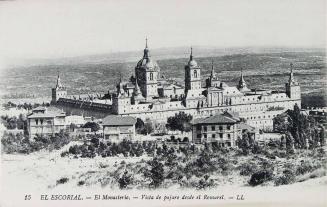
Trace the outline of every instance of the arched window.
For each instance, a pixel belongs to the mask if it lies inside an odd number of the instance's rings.
[[[150,80],[153,80],[153,73],[151,71],[150,76]]]
[[[197,78],[197,72],[198,71],[194,70],[194,78]]]

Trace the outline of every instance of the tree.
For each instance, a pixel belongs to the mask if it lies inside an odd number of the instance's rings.
[[[305,149],[319,147],[321,140],[319,132],[317,130],[319,127],[312,117],[301,113],[300,109],[297,104],[295,104],[293,110],[287,110],[285,114],[278,116],[274,118],[274,129],[286,135],[286,142],[289,146],[287,149],[291,152],[290,149],[291,142],[294,147]]]
[[[88,123],[84,124],[82,128],[91,128],[91,131],[94,132],[99,130],[100,128],[99,124],[98,124],[94,122],[86,122]]]
[[[142,119],[138,118],[137,117],[137,121],[135,126],[136,130],[136,131],[138,134],[142,134],[146,135],[152,133],[153,131],[152,123],[150,119],[146,119],[146,120],[145,124]]]
[[[168,129],[173,130],[178,130],[184,132],[190,131],[191,129],[191,123],[190,123],[193,118],[192,115],[187,114],[184,112],[180,112],[177,114],[174,115],[176,116],[169,117],[167,121],[167,125],[166,125]]]
[[[164,167],[162,163],[157,160],[159,159],[156,158],[152,158],[154,159],[150,161],[147,163],[151,166],[150,173],[150,177],[151,181],[150,186],[154,186],[152,187],[157,188],[163,183],[164,179]]]
[[[150,119],[146,119],[145,126],[144,124],[146,134],[149,134],[153,132],[153,124]]]
[[[135,125],[136,132],[139,134],[143,134],[144,128],[144,123],[142,119],[138,118],[137,117],[137,121]]]

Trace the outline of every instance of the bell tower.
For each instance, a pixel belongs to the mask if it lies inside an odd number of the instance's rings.
[[[193,50],[191,46],[191,49],[190,58],[187,65],[185,65],[185,94],[187,95],[190,90],[199,90],[202,88],[201,81],[201,66],[200,68],[195,60],[194,61],[193,54]]]
[[[136,67],[135,68],[135,76],[140,88],[140,90],[142,94],[146,99],[150,101],[153,97],[157,97],[158,95],[158,89],[157,89],[159,73],[160,73],[160,69],[157,63],[154,59],[152,59],[150,55],[150,51],[148,47],[148,40],[146,37],[146,44],[145,46],[143,58],[138,62]]]

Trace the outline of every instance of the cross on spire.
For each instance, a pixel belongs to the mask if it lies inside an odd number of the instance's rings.
[[[148,39],[146,36],[146,40],[145,38],[146,42],[144,52],[144,58],[148,59],[150,56],[148,46]]]

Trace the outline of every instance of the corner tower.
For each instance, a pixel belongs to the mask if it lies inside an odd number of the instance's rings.
[[[293,72],[293,65],[291,62],[290,67],[290,71],[288,83],[285,84],[286,89],[286,93],[289,98],[295,100],[300,100],[301,98],[301,92],[299,83],[295,80]]]
[[[193,54],[193,50],[191,46],[191,51],[190,58],[187,65],[185,65],[185,94],[187,95],[190,90],[199,90],[202,88],[201,81],[201,66],[200,68],[195,60],[194,61]]]
[[[61,80],[58,72],[57,81],[55,88],[52,88],[52,101],[50,102],[55,103],[61,98],[65,98],[67,96],[67,92],[65,87],[62,85]]]

